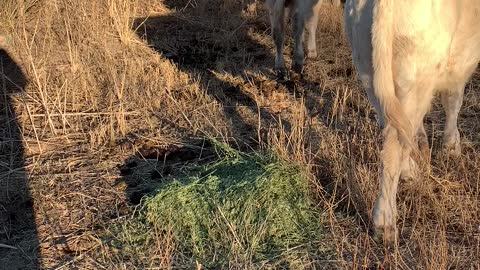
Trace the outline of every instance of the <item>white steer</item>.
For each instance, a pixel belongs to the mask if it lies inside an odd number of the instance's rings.
[[[373,218],[376,233],[389,242],[396,239],[396,196],[399,178],[415,177],[415,164],[410,155],[413,149],[428,143],[423,125],[424,116],[428,111],[435,93],[439,93],[446,113],[446,124],[444,132],[444,147],[451,153],[459,156],[461,152],[459,132],[457,126],[457,120],[463,97],[464,87],[480,61],[480,0],[347,0],[344,12],[345,28],[353,53],[353,60],[369,99],[378,114],[378,121],[383,130],[382,171],[379,194],[374,207]]]

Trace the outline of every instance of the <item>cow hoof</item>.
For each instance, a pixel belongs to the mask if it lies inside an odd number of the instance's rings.
[[[396,207],[392,206],[390,201],[384,199],[386,198],[379,197],[376,202],[373,212],[374,236],[375,241],[380,241],[388,245],[395,241],[396,237]]]
[[[396,231],[395,226],[383,226],[379,227],[376,227],[374,233],[374,240],[378,243],[384,243],[382,244],[388,247],[394,246],[394,245],[396,241],[396,236],[397,232]]]
[[[293,63],[292,68],[292,69],[295,73],[302,74],[303,72],[303,64],[295,63]]]
[[[461,148],[459,140],[459,139],[454,138],[456,139],[445,141],[444,140],[443,149],[443,153],[447,156],[456,158],[460,156],[461,154]]]
[[[443,151],[446,156],[452,157],[456,158],[461,156],[461,147],[459,142],[457,141],[456,141],[452,143],[444,143],[444,147]]]
[[[317,58],[317,51],[315,50],[310,50],[312,51],[308,51],[307,56],[309,59],[313,59]]]
[[[458,131],[458,130],[455,132],[451,133],[451,135],[448,135],[444,137],[443,148],[443,152],[448,156],[455,157],[459,157],[461,154],[460,135]]]
[[[461,156],[461,151],[460,147],[454,146],[445,146],[443,150],[443,154],[448,157],[450,157],[457,158]]]
[[[276,69],[276,72],[277,80],[281,81],[285,81],[289,79],[288,78],[289,75],[286,69],[284,68],[280,69]]]
[[[290,80],[294,82],[298,82],[302,81],[304,77],[303,78],[303,73],[299,73],[293,72],[290,75]]]

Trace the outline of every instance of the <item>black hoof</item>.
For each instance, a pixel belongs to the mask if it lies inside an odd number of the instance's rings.
[[[293,71],[298,74],[302,74],[303,72],[303,65],[298,63],[293,63],[292,68]]]
[[[287,71],[284,69],[277,69],[276,72],[277,80],[281,81],[285,81],[289,79],[289,75]]]

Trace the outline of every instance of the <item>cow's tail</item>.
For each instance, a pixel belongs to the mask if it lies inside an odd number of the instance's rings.
[[[402,145],[413,145],[412,141],[413,137],[412,126],[401,105],[399,100],[396,95],[394,86],[392,66],[393,52],[393,40],[394,0],[378,0],[374,3],[372,33],[373,61],[374,74],[373,79],[374,93],[378,100],[386,120],[385,124],[394,127],[397,131],[399,139]]]

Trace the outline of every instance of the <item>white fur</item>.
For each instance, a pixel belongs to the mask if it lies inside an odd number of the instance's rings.
[[[440,93],[447,117],[444,135],[444,146],[455,155],[460,155],[460,140],[457,125],[457,118],[462,102],[464,87],[480,60],[480,0],[347,0],[345,7],[345,28],[353,53],[353,60],[371,103],[377,112],[380,124],[383,128],[382,173],[378,198],[374,210],[373,219],[376,229],[384,231],[386,240],[391,241],[396,237],[396,196],[399,177],[413,177],[416,166],[410,156],[412,149],[417,147],[414,138],[416,134],[419,138],[418,143],[426,144],[423,120],[430,107],[433,97],[436,93]]]

